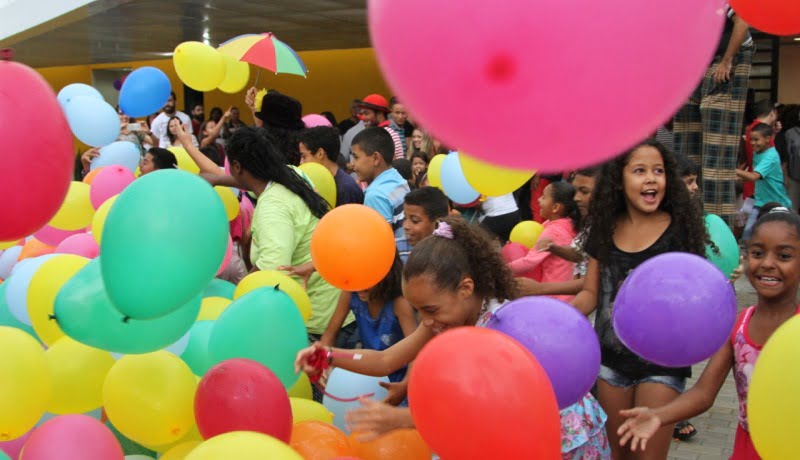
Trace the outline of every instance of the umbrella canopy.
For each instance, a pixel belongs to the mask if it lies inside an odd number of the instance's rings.
[[[276,73],[285,73],[306,76],[307,68],[295,51],[290,47],[276,38],[272,33],[264,33],[260,34],[246,34],[235,37],[221,44],[217,50],[222,53],[237,59],[272,71]]]

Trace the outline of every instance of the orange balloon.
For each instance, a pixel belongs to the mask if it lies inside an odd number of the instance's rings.
[[[22,260],[52,253],[56,250],[54,246],[50,246],[34,238],[31,239],[25,243],[22,250],[19,255],[18,260]]]
[[[346,435],[337,428],[329,424],[317,421],[304,421],[294,425],[290,442],[290,446],[307,460],[330,460],[335,457],[340,456],[345,456],[353,454],[350,443]]]
[[[90,185],[99,172],[103,169],[103,167],[99,167],[93,170],[92,170],[83,178],[83,182]]]
[[[393,263],[396,251],[394,234],[389,223],[376,211],[363,205],[349,204],[334,209],[326,214],[319,222],[311,238],[311,254],[314,265],[322,278],[335,287],[351,292],[369,289],[382,280],[388,273]]]
[[[412,429],[399,429],[390,432],[374,440],[367,442],[360,442],[356,440],[357,434],[353,433],[350,438],[355,450],[355,454],[364,460],[427,460],[431,459],[432,454],[431,450],[416,430]]]

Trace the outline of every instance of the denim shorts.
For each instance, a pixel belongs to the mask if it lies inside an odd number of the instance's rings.
[[[608,367],[601,365],[600,371],[598,377],[610,385],[613,386],[627,389],[643,383],[656,383],[665,385],[679,393],[684,393],[686,386],[686,378],[674,376],[648,376],[638,379],[633,379],[628,377],[623,374]]]

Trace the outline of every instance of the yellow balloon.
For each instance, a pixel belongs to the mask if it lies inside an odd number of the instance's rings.
[[[191,369],[179,358],[165,350],[152,353],[137,355],[126,355],[119,359],[107,375],[103,389],[103,401],[106,414],[113,425],[128,438],[143,445],[166,445],[182,439],[194,425],[193,403],[196,386],[196,381]]]
[[[155,446],[144,445],[146,448],[156,452],[163,453],[167,452],[183,444],[190,443],[195,443],[199,445],[204,440],[200,434],[196,424],[194,424],[187,434],[179,440],[168,444]],[[199,383],[200,378],[196,379]]]
[[[197,165],[188,153],[183,147],[169,147],[168,150],[174,154],[176,158],[177,162],[177,168],[195,174],[199,174],[200,170],[199,166]]]
[[[220,315],[232,302],[232,300],[221,297],[207,297],[202,299],[201,308],[196,321],[211,320],[216,320]]]
[[[53,390],[52,379],[43,348],[32,336],[16,328],[0,326],[0,349],[7,350],[0,362],[0,441],[7,441],[15,439],[27,433],[39,420],[44,414],[51,399]]]
[[[226,70],[224,79],[222,81],[219,85],[218,89],[226,93],[232,94],[237,93],[245,88],[249,80],[250,72],[249,64],[246,62],[241,62],[230,56],[222,54]]]
[[[442,154],[436,154],[431,160],[428,166],[427,178],[430,186],[442,189],[441,178],[441,174],[442,164],[446,155]]]
[[[47,410],[52,413],[59,414],[85,413],[100,408],[102,404],[102,389],[105,378],[115,361],[110,353],[80,343],[68,337],[62,337],[51,346],[45,353],[52,377],[53,387],[53,396]]]
[[[64,334],[57,322],[53,319],[55,299],[62,286],[76,273],[89,262],[88,258],[70,254],[58,254],[43,263],[33,276],[29,285],[27,301],[29,315],[33,329],[44,344],[50,346],[63,337]],[[75,412],[87,412],[95,408]]]
[[[189,87],[202,92],[215,90],[225,79],[226,66],[222,56],[215,48],[200,42],[190,41],[182,43],[175,48],[173,56],[173,63],[179,78]]]
[[[318,163],[308,162],[300,165],[298,168],[306,174],[313,184],[318,194],[326,200],[331,207],[336,207],[336,184],[333,175],[326,167]]]
[[[163,454],[160,458],[160,460],[184,460],[189,454],[193,450],[203,442],[201,441],[191,441],[187,442],[184,442],[175,446],[171,448]]]
[[[243,460],[303,460],[303,457],[286,444],[270,436],[254,432],[238,431],[227,433],[210,438],[197,447],[187,456],[185,460],[226,460],[230,459]]]
[[[459,161],[464,175],[468,182],[472,187],[483,195],[490,196],[502,196],[513,192],[531,179],[536,171],[534,170],[519,170],[500,167],[478,160],[460,152],[459,155]]]
[[[530,249],[535,245],[544,228],[542,224],[534,221],[522,221],[515,226],[511,231],[509,241],[521,244]]]
[[[295,303],[301,314],[304,321],[307,321],[311,315],[311,303],[307,293],[303,288],[301,284],[287,274],[274,270],[255,271],[248,275],[238,284],[234,293],[234,300],[258,288],[269,286],[272,287],[278,285],[280,290],[286,293]]]
[[[310,400],[313,399],[313,394],[311,384],[308,377],[306,373],[301,373],[299,378],[295,384],[288,390],[288,394],[290,398],[297,398],[306,399]]]
[[[115,195],[104,202],[98,209],[93,217],[91,225],[92,235],[97,243],[101,245],[101,240],[105,221],[109,212],[115,201],[119,195]]]
[[[214,189],[220,197],[224,206],[228,220],[231,221],[239,215],[240,209],[238,199],[231,188],[223,186],[215,186]]]
[[[290,400],[294,424],[306,421],[318,421],[330,424],[332,424],[334,416],[326,407],[319,403],[312,400],[292,397]]]
[[[800,316],[795,316],[778,328],[767,342],[757,359],[753,371],[747,399],[747,414],[752,440],[760,456],[765,459],[781,459],[796,458],[798,447],[789,441],[800,431],[800,420],[795,416],[800,409],[800,401],[796,396],[798,386],[800,382]]]
[[[65,230],[78,230],[88,227],[92,221],[93,216],[95,212],[91,204],[89,195],[90,191],[90,185],[77,181],[71,182],[66,196],[59,210],[51,220],[49,225],[58,229]]]
[[[25,240],[15,240],[17,241],[12,241],[0,242],[0,250],[4,250],[10,248],[19,244]]]

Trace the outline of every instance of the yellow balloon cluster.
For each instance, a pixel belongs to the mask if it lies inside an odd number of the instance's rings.
[[[184,442],[173,447],[164,453],[160,458],[160,460],[184,460],[191,452],[193,450],[203,442],[201,441],[190,441],[188,442]]]
[[[237,431],[239,432],[231,432],[216,436],[204,442],[189,453],[185,460],[221,460],[225,459],[248,460],[261,460],[265,459],[276,460],[303,460],[303,457],[286,444],[270,436],[254,432]]]
[[[534,247],[544,229],[543,225],[534,221],[523,221],[516,225],[511,231],[509,239],[512,242],[521,244],[530,249]]]
[[[62,337],[51,346],[45,353],[52,376],[53,386],[53,397],[48,407],[48,412],[56,414],[65,414],[84,413],[97,409],[102,406],[102,390],[105,377],[115,362],[110,353],[84,345],[68,337]]]
[[[15,328],[0,326],[0,349],[8,351],[0,361],[0,441],[9,441],[22,436],[32,428],[45,412],[50,402],[53,391],[52,377],[44,351],[40,343],[27,333]]]
[[[239,215],[240,210],[239,201],[231,188],[222,186],[215,186],[214,189],[220,197],[224,206],[228,220],[231,221]]]
[[[489,163],[475,159],[460,151],[459,156],[459,161],[466,179],[472,187],[483,195],[492,197],[505,195],[515,191],[532,178],[536,171],[534,170],[517,170],[495,166]]]
[[[44,262],[32,277],[28,290],[28,311],[32,326],[41,341],[46,345],[51,346],[65,335],[56,321],[50,315],[54,315],[55,301],[57,295],[62,286],[76,273],[90,261],[86,258],[70,254],[59,254]],[[85,412],[89,410],[77,412]]]
[[[427,178],[430,186],[442,189],[441,176],[442,164],[446,156],[442,154],[436,154],[431,160],[428,167]]]
[[[293,423],[299,423],[305,421],[318,421],[330,424],[332,424],[334,416],[325,406],[312,400],[300,398],[291,397],[290,401],[293,419]]]
[[[97,243],[101,245],[101,240],[105,221],[112,206],[119,195],[115,195],[104,202],[97,210],[93,217],[91,225],[92,235]]]
[[[288,394],[290,398],[300,398],[309,400],[313,399],[313,394],[310,381],[306,373],[301,373],[299,378],[295,384],[288,390]]]
[[[328,169],[319,163],[308,162],[300,165],[299,169],[305,173],[314,185],[316,191],[332,208],[336,206],[337,192],[334,177]]]
[[[173,63],[179,78],[188,86],[198,91],[211,91],[217,88],[225,79],[226,71],[226,63],[222,56],[215,48],[200,42],[191,41],[182,43],[175,48],[173,56]]]
[[[232,302],[232,300],[221,297],[207,297],[202,300],[200,312],[196,321],[212,320],[216,320],[220,315]]]
[[[174,154],[176,158],[177,162],[177,168],[197,175],[200,171],[199,167],[194,161],[188,153],[183,147],[169,147],[168,150]]]
[[[294,302],[301,314],[304,321],[307,321],[311,315],[311,302],[304,288],[300,284],[287,274],[273,270],[255,271],[246,276],[238,285],[234,293],[234,300],[258,288],[279,286],[279,289],[287,294]]]
[[[77,230],[85,228],[91,223],[95,212],[91,204],[90,197],[90,186],[84,182],[72,181],[66,196],[60,208],[48,224],[52,227],[63,230]]]
[[[225,76],[221,83],[219,84],[218,89],[226,93],[233,94],[243,90],[247,84],[250,76],[250,69],[248,63],[239,61],[230,56],[222,54],[226,69]]]

